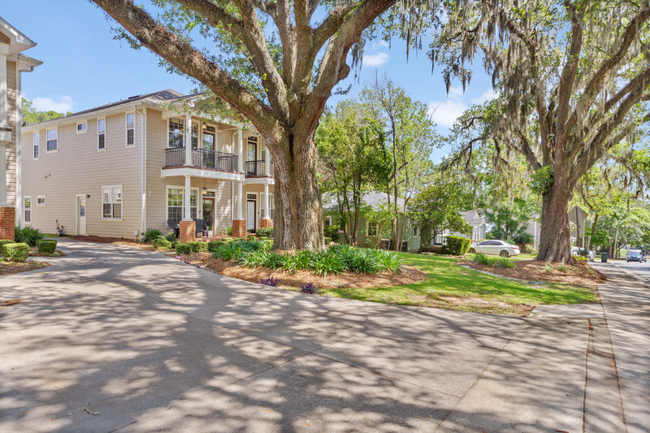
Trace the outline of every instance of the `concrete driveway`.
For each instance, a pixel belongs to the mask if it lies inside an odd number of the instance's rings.
[[[590,339],[588,318],[537,317],[526,320],[511,317],[389,305],[300,294],[219,276],[181,263],[161,254],[128,247],[62,240],[59,246],[69,256],[50,260],[54,266],[38,271],[0,278],[0,299],[21,298],[22,304],[0,308],[0,432],[64,432],[271,432],[334,431],[338,432],[465,431],[582,431],[585,414],[585,358]]]

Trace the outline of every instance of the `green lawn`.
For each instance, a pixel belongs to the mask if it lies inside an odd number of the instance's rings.
[[[416,305],[458,310],[521,316],[529,313],[533,306],[548,304],[570,304],[598,302],[591,288],[587,287],[548,283],[542,286],[535,286],[525,283],[488,275],[455,265],[461,259],[438,255],[423,255],[400,253],[405,264],[417,267],[428,273],[428,278],[419,283],[402,286],[364,289],[319,289],[319,294],[368,301],[406,305]]]

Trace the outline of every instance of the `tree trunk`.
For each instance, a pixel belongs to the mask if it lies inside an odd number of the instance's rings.
[[[274,249],[290,250],[303,249],[316,250],[324,248],[322,204],[322,198],[317,176],[318,155],[312,130],[301,134],[289,134],[283,139],[282,148],[286,150],[289,158],[273,155],[275,163],[275,171],[276,221],[274,221]]]
[[[564,182],[556,180],[555,184],[543,195],[542,204],[542,216],[541,241],[537,260],[542,260],[549,262],[568,263],[571,258],[570,232],[568,214],[568,207],[572,188]]]
[[[594,219],[591,229],[590,236],[589,234],[588,248],[586,249],[591,250],[592,248],[592,240],[596,229],[599,216],[598,212],[597,214],[596,212]]]

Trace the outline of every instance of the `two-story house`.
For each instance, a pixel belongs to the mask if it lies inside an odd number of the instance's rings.
[[[23,72],[29,72],[43,63],[21,53],[37,45],[0,16],[0,239],[14,239],[14,228],[20,217],[20,208],[16,202],[21,193],[21,186],[18,180],[20,176],[21,146],[21,77]]]
[[[274,193],[273,162],[259,135],[236,120],[214,119],[193,110],[197,95],[185,96],[172,90],[165,90],[156,93],[141,95],[22,128],[23,149],[30,143],[30,152],[24,151],[22,162],[22,223],[35,227],[46,233],[55,233],[58,225],[63,226],[66,234],[138,238],[150,227],[168,233],[171,225],[179,223],[183,240],[192,233],[195,219],[205,220],[212,234],[219,234],[229,227],[233,227],[233,235],[241,236],[260,227],[271,227],[274,210]]]

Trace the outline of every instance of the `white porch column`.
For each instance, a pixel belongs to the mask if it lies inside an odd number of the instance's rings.
[[[264,194],[263,205],[264,213],[261,218],[268,219],[270,218],[269,201],[269,186],[266,182],[264,185]],[[268,169],[268,159],[267,160],[267,171]],[[267,153],[267,158],[268,158],[268,154]]]
[[[238,133],[237,131],[238,139],[237,137],[238,143],[237,142],[238,156],[238,171],[243,173],[244,169],[244,160],[243,139],[243,133],[242,128],[238,128]]]
[[[243,220],[243,215],[242,217],[243,212],[242,207],[243,209],[243,195],[242,188],[243,182],[236,182],[237,188],[236,194],[237,198],[237,204],[236,219],[239,220]]]
[[[192,221],[191,214],[191,175],[185,175],[185,180],[184,201],[184,205],[185,215],[182,221]]]
[[[8,123],[7,86],[7,64],[6,57],[8,53],[8,45],[0,43],[0,207],[8,207],[7,198],[6,163],[6,144],[12,140],[12,131]]]
[[[271,158],[270,153],[268,147],[266,147],[265,155],[265,175],[268,176],[273,176],[272,172],[271,174],[270,171],[270,160]]]
[[[185,124],[186,128],[184,141],[185,147],[185,157],[186,161],[184,165],[187,166],[193,166],[192,156],[191,135],[191,130],[192,126],[191,119],[191,114],[186,114],[185,119]]]
[[[8,46],[0,43],[0,127],[9,127],[8,122],[7,88],[7,64],[6,57],[8,53]],[[0,141],[2,141],[1,137]]]

